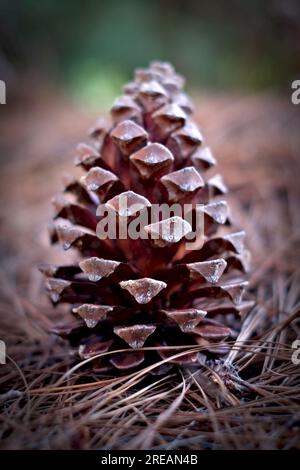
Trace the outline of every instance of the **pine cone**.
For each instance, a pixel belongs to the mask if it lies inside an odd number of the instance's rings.
[[[40,269],[47,277],[47,288],[52,304],[69,303],[76,319],[69,324],[57,327],[56,332],[68,339],[73,347],[78,347],[81,358],[88,358],[102,352],[121,350],[126,351],[103,356],[98,368],[130,369],[142,363],[170,357],[185,350],[179,346],[199,344],[204,347],[207,354],[221,354],[228,351],[225,340],[234,338],[239,329],[241,314],[251,307],[251,302],[241,300],[246,285],[245,276],[248,254],[243,247],[244,231],[232,230],[227,203],[222,199],[227,190],[220,175],[205,178],[203,174],[217,163],[210,149],[203,145],[203,136],[191,117],[193,108],[190,98],[182,91],[184,80],[168,63],[153,62],[148,69],[137,69],[134,81],[124,86],[124,94],[116,99],[111,109],[112,125],[100,119],[90,133],[95,145],[78,144],[76,162],[86,173],[78,180],[70,178],[66,183],[65,196],[55,199],[55,220],[51,235],[52,243],[60,242],[65,250],[75,247],[81,255],[78,264],[63,266],[44,266]],[[190,222],[178,214],[152,220],[152,208],[164,203],[168,207],[173,204],[182,209],[186,204],[190,205]],[[121,232],[142,215],[149,219],[139,228],[145,237],[134,239],[120,236]],[[105,238],[98,226],[108,214],[115,215],[116,237]],[[204,232],[197,238],[198,248],[191,250],[187,248],[188,233],[198,233],[198,219],[204,221]],[[172,363],[196,363],[199,359],[197,353],[188,353],[172,359]],[[99,215],[99,206],[107,212]],[[141,351],[144,346],[152,349]]]

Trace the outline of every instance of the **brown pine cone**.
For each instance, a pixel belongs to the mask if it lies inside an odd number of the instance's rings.
[[[169,63],[153,62],[148,69],[137,69],[134,81],[124,86],[124,94],[116,99],[111,109],[112,124],[100,119],[90,133],[95,145],[79,144],[75,163],[86,172],[79,180],[69,179],[65,188],[66,197],[55,199],[55,222],[51,235],[52,243],[60,242],[65,250],[72,248],[79,252],[78,263],[66,266],[44,266],[40,269],[47,277],[47,290],[54,305],[62,302],[70,304],[75,318],[70,324],[57,328],[57,332],[68,339],[73,347],[78,347],[81,358],[88,358],[102,352],[121,350],[129,351],[106,355],[98,361],[98,367],[128,369],[162,358],[169,357],[185,349],[168,349],[167,346],[202,345],[208,355],[227,353],[226,340],[236,337],[242,313],[249,309],[251,302],[241,301],[246,284],[245,275],[248,253],[243,246],[245,232],[232,229],[227,203],[223,198],[227,191],[220,174],[205,178],[205,171],[217,164],[210,149],[203,144],[203,136],[192,118],[193,108],[190,98],[182,91],[184,80]],[[198,353],[189,353],[170,361],[174,363],[198,363]],[[121,234],[139,221],[140,238],[132,239]],[[105,220],[115,220],[115,232],[105,239]],[[165,216],[152,210],[162,204],[176,208]],[[193,250],[188,245],[190,233],[198,235]],[[186,217],[176,211],[189,207]],[[144,346],[157,349],[141,351]]]

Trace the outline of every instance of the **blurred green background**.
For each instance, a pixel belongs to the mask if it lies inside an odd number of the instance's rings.
[[[0,64],[0,78],[12,83],[20,80],[19,75],[26,72],[63,86],[67,93],[90,106],[110,103],[119,92],[122,84],[131,77],[133,69],[138,66],[145,66],[149,60],[160,59],[172,61],[178,70],[186,75],[190,88],[237,89],[244,91],[255,91],[266,88],[282,89],[290,86],[291,80],[300,76],[300,0],[278,0],[274,1],[250,0],[205,1],[187,0],[44,0],[1,0],[1,13],[0,36],[1,41]]]

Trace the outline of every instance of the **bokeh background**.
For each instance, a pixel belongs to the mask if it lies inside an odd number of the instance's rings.
[[[143,65],[154,58],[172,61],[178,69],[185,73],[190,89],[235,89],[256,91],[268,87],[283,90],[288,88],[293,77],[299,76],[300,28],[300,5],[298,0],[230,0],[217,2],[204,0],[66,0],[22,0],[1,0],[0,51],[1,78],[7,80],[10,103],[20,85],[20,75],[25,81],[24,73],[58,84],[67,94],[89,106],[108,105],[126,79],[130,78],[133,68]]]

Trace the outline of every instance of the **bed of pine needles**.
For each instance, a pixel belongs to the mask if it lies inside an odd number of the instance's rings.
[[[228,356],[216,362],[206,361],[198,368],[191,367],[174,370],[163,376],[154,375],[157,364],[119,377],[92,374],[85,361],[80,363],[64,341],[48,333],[51,326],[66,313],[62,306],[53,311],[43,292],[43,280],[36,267],[39,262],[58,262],[62,255],[59,248],[50,248],[47,236],[47,224],[51,216],[50,198],[61,188],[61,174],[72,170],[72,152],[79,139],[85,140],[85,132],[95,117],[84,113],[51,92],[35,89],[35,98],[30,97],[6,114],[3,130],[1,184],[1,249],[0,338],[7,344],[7,364],[0,365],[1,449],[283,449],[300,448],[300,366],[292,362],[292,344],[300,335],[300,286],[299,282],[300,238],[299,184],[300,160],[299,110],[286,99],[266,93],[253,96],[224,95],[214,96],[204,95],[197,100],[198,108],[197,118],[219,162],[219,169],[231,190],[230,201],[233,214],[247,233],[247,242],[252,254],[251,292],[257,303],[243,323],[242,329]]]

